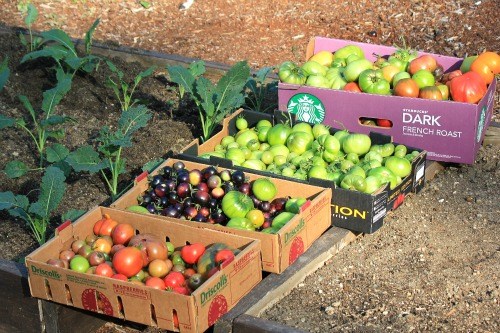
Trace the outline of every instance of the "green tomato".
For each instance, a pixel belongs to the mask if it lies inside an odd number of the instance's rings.
[[[249,129],[245,129],[238,132],[235,137],[236,143],[241,147],[246,147],[248,142],[252,140],[258,140],[258,136],[256,132],[253,130]]]
[[[339,141],[342,147],[344,139],[349,135],[349,131],[347,130],[340,130],[334,133],[334,137],[336,137]]]
[[[380,154],[382,157],[386,157],[390,156],[394,153],[395,149],[395,147],[393,143],[387,143],[381,146],[381,150]]]
[[[343,74],[344,68],[330,68],[327,72],[326,77],[330,84],[330,88],[335,89],[342,89],[347,83],[348,82],[344,79]]]
[[[404,157],[407,153],[407,147],[404,145],[397,145],[394,149],[394,156],[400,157]]]
[[[239,148],[228,148],[225,155],[226,158],[241,164],[246,160],[245,152]]]
[[[256,198],[262,201],[272,201],[276,195],[277,191],[277,189],[275,185],[270,179],[266,178],[257,178],[252,184],[252,192]]]
[[[346,174],[342,179],[340,186],[345,189],[353,190],[357,191],[364,192],[366,188],[366,182],[364,178],[356,174]]]
[[[302,69],[294,63],[290,61],[286,61],[280,65],[278,72],[278,76],[281,82],[292,84],[304,85],[306,79],[306,75]]]
[[[409,62],[403,60],[397,57],[391,56],[388,59],[388,63],[395,66],[401,71],[406,71],[408,66]]]
[[[236,124],[235,124],[237,129],[240,130],[244,130],[248,128],[248,122],[247,120],[242,117],[244,116],[239,116],[236,120]]]
[[[261,161],[267,165],[273,163],[274,157],[274,153],[268,150],[263,152],[261,157]]]
[[[259,140],[251,139],[253,140],[248,141],[246,145],[246,149],[247,148],[251,151],[255,151],[259,150],[260,146],[260,144]]]
[[[353,133],[347,135],[343,141],[342,147],[345,153],[354,153],[361,156],[367,153],[370,149],[371,144],[371,140],[369,136],[365,134],[359,133]]]
[[[365,178],[365,180],[366,186],[364,192],[368,194],[370,194],[374,192],[379,189],[382,185],[380,178],[375,176],[369,176]]]
[[[396,73],[393,77],[392,82],[392,86],[395,87],[398,81],[403,80],[401,79],[411,78],[411,76],[408,72],[404,71],[400,71],[402,72]]]
[[[258,150],[256,151],[252,151],[251,155],[249,159],[254,159],[261,160],[261,159],[263,152],[263,151]]]
[[[308,77],[305,84],[308,86],[320,88],[330,88],[331,84],[329,80],[324,76],[319,74],[312,74],[308,76]]]
[[[292,129],[289,125],[285,124],[278,124],[269,129],[269,130],[267,134],[267,141],[271,146],[281,144],[285,144],[288,137],[292,132]]]
[[[245,217],[250,210],[254,208],[253,200],[247,195],[241,192],[237,191],[230,191],[224,195],[221,203],[221,207],[224,214],[231,219],[235,217]]]
[[[267,140],[267,136],[268,132],[271,128],[271,126],[267,127],[262,127],[258,128],[258,133],[257,131],[258,139],[261,142],[266,142]]]
[[[325,76],[328,69],[327,67],[322,65],[317,62],[311,60],[306,62],[301,66],[301,67],[305,74],[308,76],[314,75]]]
[[[394,189],[398,184],[398,179],[396,175],[390,170],[386,167],[382,166],[374,168],[373,168],[368,171],[367,175],[370,176],[374,176],[379,178],[382,184],[384,184],[389,183],[390,187],[390,189]]]
[[[255,159],[246,159],[241,165],[242,167],[251,168],[249,169],[259,170],[261,171],[266,170],[266,166],[261,160]]]
[[[313,125],[312,129],[312,133],[315,139],[324,134],[330,134],[329,129],[329,127],[321,123],[317,123]]]
[[[309,123],[303,122],[298,122],[300,123],[296,123],[292,128],[292,132],[305,132],[310,134],[313,135],[312,127]]]
[[[294,170],[293,169],[289,167],[286,167],[282,169],[281,172],[282,175],[288,177],[293,177],[294,174]]]
[[[393,156],[389,156],[386,160],[384,165],[396,175],[402,178],[403,178],[411,174],[411,164],[408,160],[403,157],[404,158]]]
[[[316,165],[312,167],[311,167],[306,175],[310,178],[327,179],[328,174],[326,168],[323,166]]]
[[[355,164],[359,163],[360,159],[358,154],[353,152],[349,152],[351,153],[347,153],[346,157],[345,155],[345,160],[351,161],[354,165]]]
[[[312,134],[305,132],[292,132],[287,139],[286,145],[291,152],[294,152],[300,155],[311,148],[314,138]]]
[[[347,174],[353,174],[363,177],[361,178],[366,178],[366,174],[364,170],[361,166],[357,165],[354,165],[348,170]]]
[[[235,142],[235,138],[232,136],[226,136],[222,138],[220,144],[224,147],[226,147],[231,143]]]
[[[383,159],[383,156],[379,153],[375,151],[370,150],[368,153],[366,153],[363,159],[363,161],[369,162],[372,161],[377,161],[381,163],[382,163]]]
[[[260,151],[265,151],[270,150],[268,149],[272,146],[268,143],[266,142],[262,142],[264,143],[261,143],[259,150]]]
[[[264,127],[272,127],[272,123],[268,120],[266,119],[262,119],[258,121],[255,127],[256,127],[257,130],[259,130]]]
[[[470,71],[470,67],[475,60],[477,59],[478,55],[472,55],[474,56],[469,56],[464,59],[460,67],[460,71],[463,73]]]
[[[389,81],[385,80],[382,72],[383,71],[379,70],[368,69],[360,73],[358,81],[360,88],[363,92],[374,94],[385,95],[390,95],[390,85]]]
[[[89,269],[90,265],[88,259],[81,255],[76,254],[70,261],[69,266],[69,268],[72,270],[77,272],[84,273]]]
[[[287,157],[282,155],[275,155],[273,161],[275,165],[279,167],[283,165],[287,162]]]
[[[355,61],[354,61],[347,65],[344,71],[344,77],[347,82],[353,82],[358,80],[358,78],[362,72],[368,69],[372,69],[373,65],[369,60],[365,59],[360,59]]]
[[[435,84],[435,78],[432,72],[422,69],[420,70],[419,70],[413,74],[412,78],[417,84],[420,89],[425,88],[423,87],[434,86]]]
[[[347,45],[335,51],[334,56],[334,60],[341,59],[345,59],[349,57],[351,55],[356,55],[360,58],[364,58],[364,53],[362,49],[358,46],[354,45]]]
[[[280,144],[281,145],[276,145],[269,147],[268,151],[272,152],[274,157],[275,156],[281,155],[287,157],[290,153],[290,151],[288,147]]]

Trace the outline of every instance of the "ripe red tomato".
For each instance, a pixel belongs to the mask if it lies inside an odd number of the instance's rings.
[[[102,219],[98,221],[94,224],[93,231],[95,235],[102,236],[110,236],[113,230],[116,226],[118,223],[112,219],[110,217],[108,214],[104,214]]]
[[[186,295],[190,295],[191,294],[190,290],[186,287],[185,286],[181,286],[179,287],[174,287],[173,290],[175,293]]]
[[[112,259],[113,266],[117,272],[124,275],[129,278],[135,275],[141,271],[143,264],[143,256],[141,250],[135,247],[126,247],[116,252]]]
[[[102,263],[98,265],[95,270],[95,274],[98,275],[103,276],[110,277],[114,275],[114,272],[111,266],[107,263]]]
[[[408,72],[412,75],[416,73],[417,71],[422,70],[426,70],[430,72],[432,72],[437,68],[438,64],[436,60],[433,56],[429,55],[423,55],[411,61],[408,67]]]
[[[144,267],[150,262],[155,259],[159,259],[163,260],[167,259],[168,255],[168,250],[165,242],[160,240],[157,236],[150,234],[144,233],[146,234],[139,234],[132,237],[129,242],[128,246],[139,247],[144,254],[145,258]]]
[[[145,282],[145,285],[152,288],[162,290],[166,289],[165,283],[162,278],[156,277],[148,277]]]
[[[359,86],[356,82],[349,82],[344,86],[343,90],[347,91],[356,92],[362,92],[362,91]]]
[[[205,252],[205,248],[206,249],[204,245],[200,243],[194,243],[189,245],[185,245],[181,250],[181,256],[184,261],[185,262],[189,264],[195,264],[201,256]]]
[[[185,278],[183,274],[179,272],[173,271],[171,271],[171,272],[167,274],[163,280],[167,289],[173,289],[176,287],[184,286],[185,284]]]
[[[133,226],[127,223],[119,223],[114,229],[112,232],[111,236],[114,244],[121,244],[125,245],[128,244],[129,240],[134,236],[135,232],[135,230]]]
[[[234,259],[234,252],[229,249],[223,249],[219,251],[218,251],[215,256],[215,261],[217,264],[221,264],[227,261]]]
[[[406,78],[404,79],[399,80],[394,88],[394,95],[404,97],[411,97],[415,98],[419,96],[419,87],[415,81],[410,78]]]
[[[111,278],[124,281],[128,281],[128,279],[125,275],[118,273],[117,273],[113,275],[112,274]]]
[[[388,128],[392,127],[392,121],[391,121],[387,119],[378,119],[376,120],[377,126],[382,127]]]

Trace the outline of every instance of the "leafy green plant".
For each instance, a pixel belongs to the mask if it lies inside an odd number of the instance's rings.
[[[277,106],[277,99],[275,95],[278,88],[277,80],[272,80],[269,82],[265,82],[268,80],[268,76],[273,72],[274,68],[272,67],[265,67],[250,76],[246,84],[247,94],[245,104],[246,108],[256,111],[267,112],[276,108]]]
[[[24,22],[28,28],[29,38],[29,42],[26,38],[23,33],[19,33],[19,37],[22,45],[26,48],[28,52],[34,51],[41,47],[43,41],[42,37],[37,36],[33,36],[32,27],[33,23],[37,20],[38,16],[38,12],[35,6],[30,2],[26,7],[25,11],[25,15]]]
[[[250,69],[246,61],[242,61],[235,64],[215,85],[208,79],[202,76],[196,77],[187,69],[182,66],[166,66],[172,81],[182,87],[189,93],[189,97],[194,101],[198,108],[203,134],[202,139],[207,140],[210,136],[215,128],[223,118],[243,105],[245,99],[244,88],[250,73]]]
[[[0,64],[0,91],[1,91],[7,82],[8,79],[10,75],[10,70],[8,66],[8,57],[6,57]]]
[[[33,51],[27,54],[22,58],[21,63],[43,57],[51,57],[56,63],[56,71],[61,71],[73,77],[79,71],[89,73],[96,69],[101,59],[91,54],[91,47],[93,34],[99,23],[99,19],[97,19],[86,33],[85,38],[85,49],[84,56],[80,57],[77,52],[75,45],[69,36],[62,30],[58,29],[54,29],[47,31],[41,33],[44,47],[42,49]]]
[[[63,73],[59,73],[58,83],[55,87],[44,92],[41,109],[35,109],[27,97],[23,95],[18,97],[28,112],[28,116],[19,118],[11,118],[0,114],[0,129],[12,126],[14,126],[26,132],[32,140],[36,148],[39,159],[39,168],[33,169],[29,169],[23,162],[15,160],[7,163],[4,171],[8,177],[13,178],[21,177],[30,170],[39,170],[43,168],[45,162],[54,163],[58,163],[64,169],[62,165],[64,159],[69,152],[68,149],[61,144],[56,143],[47,148],[48,139],[59,140],[63,138],[65,133],[61,125],[72,120],[69,116],[55,114],[56,107],[71,87],[71,78]]]
[[[57,167],[51,166],[46,169],[40,186],[38,198],[36,202],[30,202],[29,196],[21,195],[16,195],[11,192],[0,192],[0,210],[6,210],[12,217],[23,219],[32,232],[35,239],[41,246],[46,240],[46,234],[49,223],[53,213],[60,203],[64,195],[66,188],[64,173]]]
[[[123,71],[119,70],[110,60],[106,60],[106,63],[111,71],[115,74],[118,80],[116,82],[109,76],[106,83],[108,87],[112,88],[120,104],[122,111],[127,111],[131,107],[139,101],[136,99],[132,100],[133,95],[139,83],[145,78],[149,76],[153,73],[157,66],[152,66],[145,70],[139,73],[134,79],[133,83],[127,83],[124,79],[124,75]]]
[[[191,63],[187,68],[187,69],[192,75],[195,79],[196,79],[203,75],[206,71],[206,69],[204,61],[200,60]],[[179,95],[180,99],[182,99],[183,98],[185,93],[185,89],[183,85],[178,85]]]
[[[77,172],[100,173],[107,186],[113,200],[118,196],[118,181],[119,175],[125,172],[126,161],[122,155],[123,148],[132,147],[132,137],[135,132],[146,126],[151,117],[150,111],[143,105],[137,105],[122,112],[118,124],[116,131],[112,131],[109,127],[103,127],[95,141],[96,150],[92,145],[85,145],[70,153],[66,159],[67,163]]]

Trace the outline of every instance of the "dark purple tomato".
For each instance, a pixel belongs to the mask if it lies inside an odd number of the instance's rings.
[[[180,213],[182,212],[184,208],[182,204],[183,203],[178,202],[173,205],[176,210]]]
[[[206,222],[207,220],[208,219],[204,216],[198,213],[192,220],[198,222]]]
[[[251,187],[249,183],[244,183],[242,184],[238,187],[238,189],[239,191],[247,195],[251,195],[250,194]]]
[[[210,196],[208,192],[202,191],[197,191],[194,196],[194,199],[196,203],[202,206],[207,206],[209,202],[210,198]]]
[[[164,179],[162,175],[155,175],[152,179],[150,183],[152,187],[155,187],[164,181]]]
[[[173,206],[169,206],[167,207],[161,211],[161,214],[164,216],[175,218],[179,217],[180,215],[176,208]]]
[[[179,197],[177,193],[175,192],[169,192],[167,196],[170,204],[174,204],[178,202],[179,201]]]
[[[225,224],[227,221],[227,217],[219,210],[215,211],[213,211],[210,216],[213,221],[218,224]]]
[[[245,176],[244,172],[240,171],[241,170],[237,170],[232,173],[231,178],[235,185],[238,186],[239,186],[245,182]]]
[[[209,190],[208,186],[207,184],[202,182],[203,183],[199,183],[196,187],[199,191],[208,192]]]
[[[173,170],[171,166],[165,166],[163,169],[163,176],[167,179],[169,179],[171,177],[172,173]]]
[[[156,212],[156,208],[154,204],[152,203],[151,203],[147,205],[146,208],[151,214],[155,214]]]
[[[188,183],[189,181],[189,173],[187,171],[183,170],[183,171],[178,173],[177,178],[177,182],[180,183]]]
[[[185,207],[189,207],[194,205],[194,201],[192,197],[186,197],[183,201],[183,206]]]
[[[160,206],[165,207],[169,205],[169,200],[167,196],[160,198],[159,203]]]
[[[152,199],[150,195],[149,194],[145,194],[139,199],[139,203],[144,206],[152,202]]]
[[[222,189],[223,189],[225,193],[227,193],[233,190],[235,190],[235,186],[233,182],[226,182],[222,185]]]
[[[268,212],[269,212],[271,216],[275,215],[275,214],[277,211],[276,206],[272,204],[270,204],[270,207]]]
[[[198,214],[198,210],[193,206],[189,206],[184,208],[184,215],[187,219],[191,220],[192,219]]]
[[[206,180],[208,180],[211,176],[216,174],[218,173],[216,168],[212,166],[209,166],[201,171],[203,175],[203,179]]]
[[[284,210],[287,199],[282,197],[281,198],[277,198],[272,201],[271,204],[275,206],[276,211],[278,211],[280,212]]]
[[[215,198],[210,198],[208,203],[208,207],[211,209],[216,209],[218,207],[218,203],[219,203],[217,199]]]
[[[262,201],[258,199],[253,195],[250,196],[254,204],[254,207],[259,207]]]
[[[165,181],[166,188],[168,189],[168,192],[174,192],[176,189],[177,184],[175,180],[171,179]]]
[[[178,161],[173,164],[173,170],[177,171],[178,173],[181,169],[182,171],[185,167],[185,165],[182,161]]]
[[[180,183],[177,187],[177,193],[180,199],[182,199],[188,197],[190,194],[190,187],[188,183],[184,182],[182,183]]]
[[[161,183],[156,186],[154,190],[156,195],[160,198],[165,197],[165,196],[168,191],[168,189],[166,187],[165,183]]]
[[[152,189],[149,193],[150,198],[151,196],[151,201],[153,202],[157,200],[158,198],[157,194],[156,194],[154,189]]]
[[[266,201],[262,201],[259,206],[259,209],[264,212],[269,212],[269,211],[271,207],[271,206],[270,202]]]

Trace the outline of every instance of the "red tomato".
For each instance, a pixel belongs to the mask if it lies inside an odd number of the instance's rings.
[[[215,261],[217,264],[221,264],[224,262],[234,259],[234,252],[228,249],[223,249],[219,251],[218,251],[215,256]]]
[[[128,279],[125,275],[118,273],[117,273],[113,275],[112,274],[111,278],[120,280],[124,281],[128,281]]]
[[[455,70],[448,73],[445,73],[442,78],[441,82],[445,84],[450,81],[454,78],[459,76],[463,74],[461,70]]]
[[[102,263],[98,265],[95,270],[95,274],[98,275],[102,276],[111,277],[114,275],[114,272],[111,266],[107,263]]]
[[[420,90],[419,94],[419,98],[437,100],[443,100],[443,97],[441,91],[438,87],[434,86],[427,86],[429,87],[424,87]]]
[[[121,244],[126,245],[133,236],[134,236],[135,232],[135,228],[131,225],[127,223],[119,223],[113,230],[111,234],[112,239],[114,244]]]
[[[343,90],[347,91],[356,92],[362,92],[362,91],[359,86],[356,82],[349,82],[344,86]]]
[[[194,243],[189,245],[185,245],[181,250],[181,256],[184,261],[185,262],[189,264],[195,264],[201,256],[205,251],[205,249],[206,249],[204,245],[200,243]]]
[[[110,236],[113,230],[116,226],[118,223],[112,219],[110,217],[108,214],[104,214],[102,219],[98,221],[94,224],[93,231],[95,235],[102,236]]]
[[[190,295],[191,293],[189,289],[184,286],[179,286],[181,287],[174,287],[173,290],[175,293],[186,295]]]
[[[179,272],[173,271],[171,271],[171,272],[167,274],[163,280],[167,289],[173,289],[176,287],[180,287],[185,285],[185,278],[183,274]]]
[[[406,78],[399,80],[396,84],[394,88],[394,95],[404,97],[411,97],[415,98],[419,96],[419,87],[417,83],[411,78]]]
[[[453,100],[456,101],[470,103],[476,103],[480,101],[487,91],[487,87],[485,82],[479,74],[473,71],[470,71],[451,80],[450,85],[450,93]]]
[[[392,127],[392,121],[391,121],[387,119],[377,119],[376,122],[379,127],[383,127],[388,128]]]
[[[412,75],[416,73],[417,71],[422,70],[426,70],[430,72],[432,72],[437,68],[438,64],[436,60],[433,56],[429,55],[423,55],[411,61],[408,67],[408,72]]]
[[[145,285],[152,288],[162,290],[166,289],[165,283],[162,278],[156,277],[148,277],[145,282]]]
[[[112,259],[113,266],[117,272],[124,275],[129,278],[135,275],[140,272],[143,266],[143,256],[141,250],[135,247],[126,247],[116,252]]]

